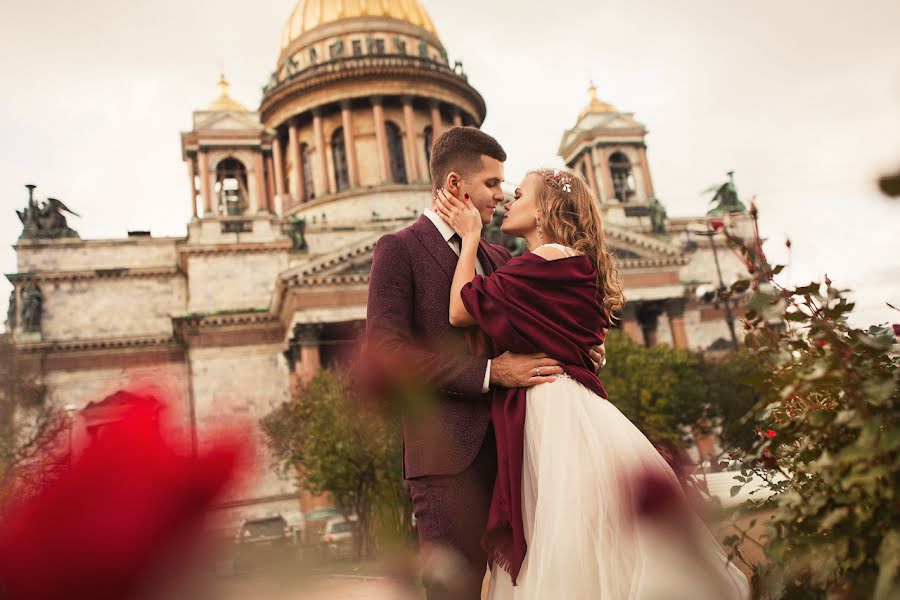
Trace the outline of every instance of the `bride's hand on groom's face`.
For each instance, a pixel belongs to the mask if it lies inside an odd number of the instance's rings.
[[[476,239],[480,237],[483,225],[480,213],[467,195],[462,199],[458,198],[447,190],[442,188],[437,193],[435,198],[437,211],[440,215],[454,230],[463,239]]]

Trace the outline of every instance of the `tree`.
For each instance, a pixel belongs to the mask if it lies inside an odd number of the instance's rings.
[[[324,370],[298,389],[293,398],[262,419],[261,426],[267,438],[267,444],[281,469],[302,475],[301,485],[313,493],[330,493],[339,509],[347,517],[355,514],[358,518],[354,553],[357,560],[374,555],[376,531],[388,532],[400,537],[409,532],[411,516],[408,498],[402,479],[402,449],[399,423],[394,419],[365,410],[346,373]]]
[[[67,464],[67,452],[53,446],[68,424],[63,412],[46,401],[43,387],[36,378],[29,374],[8,335],[0,335],[0,482],[0,497],[7,498],[14,494],[28,494],[41,478],[51,475]]]
[[[633,341],[621,331],[612,330],[607,338],[608,364],[601,373],[602,380],[612,403],[648,437],[655,442],[669,442],[677,444],[681,442],[681,426],[695,424],[704,416],[708,390],[705,380],[706,365],[700,354],[662,344],[648,348]]]
[[[772,515],[767,523],[766,566],[754,565],[758,598],[900,598],[900,522],[896,506],[900,492],[900,343],[900,326],[874,326],[864,329],[851,326],[846,319],[855,306],[829,278],[798,287],[784,287],[775,280],[783,267],[768,264],[757,227],[752,245],[732,238],[754,279],[734,284],[740,288],[751,287],[755,293],[745,320],[745,343],[766,374],[759,383],[763,398],[742,419],[748,431],[755,431],[754,441],[744,456],[744,468],[737,482],[749,481],[751,474],[766,480],[774,496],[752,504],[747,510],[769,509]],[[742,558],[739,547],[750,534],[740,530],[727,541],[736,557]],[[756,222],[757,210],[752,206],[751,215]]]

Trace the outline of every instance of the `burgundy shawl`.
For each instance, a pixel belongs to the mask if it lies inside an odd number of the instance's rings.
[[[463,288],[461,295],[468,312],[473,316],[484,335],[469,338],[476,352],[495,357],[506,351],[520,354],[542,352],[560,361],[568,375],[603,398],[608,396],[594,373],[588,350],[603,341],[603,332],[610,325],[606,313],[598,304],[595,270],[588,258],[579,256],[550,261],[532,253],[527,253],[512,260],[489,277],[478,276]],[[514,585],[526,553],[521,501],[526,401],[526,388],[510,389],[493,389],[491,412],[497,443],[498,472],[494,487],[487,528],[481,543],[490,556],[509,572]]]

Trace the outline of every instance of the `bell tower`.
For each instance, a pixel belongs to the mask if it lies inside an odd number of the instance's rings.
[[[207,108],[193,112],[193,130],[182,134],[182,146],[183,158],[187,164],[191,197],[192,220],[251,219],[259,215],[268,216],[275,214],[274,181],[271,156],[271,143],[260,121],[258,112],[252,111],[232,98],[228,93],[229,83],[222,74],[219,81],[220,94]]]
[[[589,183],[601,204],[604,214],[610,221],[626,225],[631,217],[647,217],[655,196],[647,156],[645,140],[647,128],[635,119],[633,114],[619,111],[616,107],[599,99],[596,86],[592,82],[589,88],[590,100],[587,106],[582,110],[574,127],[565,132],[558,152],[569,168],[581,173]]]

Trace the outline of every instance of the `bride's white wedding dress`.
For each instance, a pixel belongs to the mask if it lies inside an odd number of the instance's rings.
[[[671,481],[680,490],[675,474],[649,441],[615,406],[565,375],[554,382],[533,387],[527,393],[522,503],[527,553],[515,587],[508,573],[494,564],[488,598],[492,600],[558,599],[649,600],[725,600],[749,598],[749,586],[745,575],[729,562],[717,542],[696,517],[690,516],[674,533],[658,527],[654,520],[632,519],[636,477],[649,471]]]

